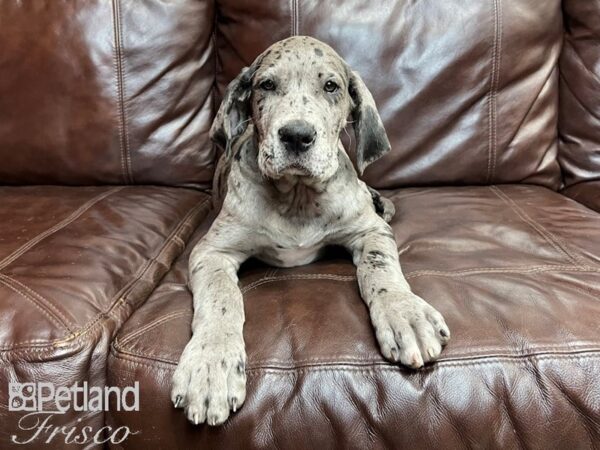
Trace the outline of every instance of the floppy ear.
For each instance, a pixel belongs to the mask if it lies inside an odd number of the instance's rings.
[[[211,139],[225,150],[226,156],[230,156],[232,146],[236,139],[240,137],[245,131],[251,118],[251,108],[250,103],[252,79],[257,67],[253,64],[250,68],[246,67],[241,72],[228,86],[218,111],[211,127],[209,135]]]
[[[354,128],[357,142],[356,151],[356,157],[359,174],[362,174],[367,166],[391,150],[391,146],[380,117],[373,97],[358,73],[354,71],[350,71],[349,92],[354,104],[351,113],[354,123]]]

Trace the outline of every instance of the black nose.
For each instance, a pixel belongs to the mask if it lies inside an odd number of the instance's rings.
[[[313,126],[302,120],[294,120],[289,122],[278,131],[279,137],[281,141],[285,146],[288,151],[295,153],[299,153],[307,151],[314,143],[316,136],[316,131]]]

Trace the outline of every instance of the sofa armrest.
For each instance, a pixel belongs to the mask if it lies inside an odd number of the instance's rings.
[[[568,187],[563,190],[563,194],[600,213],[600,180],[596,180],[576,184]]]

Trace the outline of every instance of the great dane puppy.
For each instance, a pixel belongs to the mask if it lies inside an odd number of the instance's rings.
[[[278,267],[289,267],[307,264],[316,259],[324,245],[341,245],[349,250],[357,267],[358,284],[369,313],[382,354],[391,361],[416,369],[437,358],[451,335],[441,314],[412,292],[400,268],[398,250],[391,228],[386,221],[393,215],[393,205],[361,181],[340,141],[340,134],[350,118],[356,134],[356,164],[359,172],[391,149],[372,96],[358,74],[350,69],[332,48],[310,37],[292,37],[272,45],[230,83],[211,129],[211,137],[225,150],[218,166],[214,190],[221,208],[218,216],[205,236],[192,251],[189,261],[189,285],[193,294],[194,315],[192,326],[193,336],[185,348],[173,378],[172,400],[176,408],[183,407],[189,420],[194,423],[222,424],[244,401],[246,395],[245,346],[243,337],[244,309],[237,273],[241,263],[252,256]]]

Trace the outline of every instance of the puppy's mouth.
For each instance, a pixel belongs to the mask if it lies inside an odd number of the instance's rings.
[[[281,175],[305,176],[311,176],[311,171],[306,167],[302,164],[297,162],[292,162],[280,170]]]

